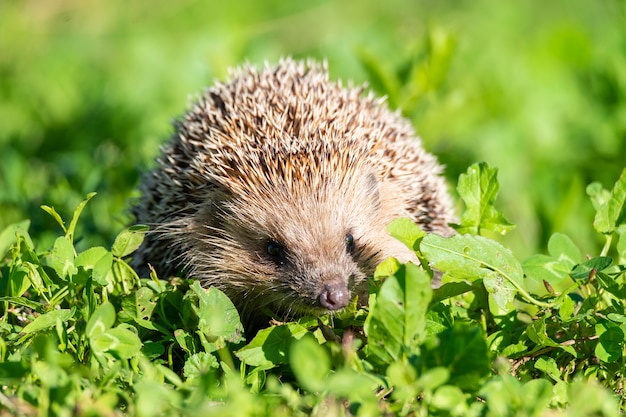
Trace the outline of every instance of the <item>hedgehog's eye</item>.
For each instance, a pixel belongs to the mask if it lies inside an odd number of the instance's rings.
[[[345,242],[346,252],[350,253],[351,255],[354,251],[355,247],[355,240],[352,234],[348,233],[345,237]]]
[[[281,255],[282,253],[282,247],[277,242],[271,241],[267,244],[267,254],[273,257],[277,257]]]

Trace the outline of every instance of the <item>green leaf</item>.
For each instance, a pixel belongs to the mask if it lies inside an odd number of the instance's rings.
[[[541,304],[527,293],[524,288],[522,267],[509,250],[496,242],[480,236],[458,235],[446,238],[432,234],[424,238],[420,247],[422,254],[430,261],[434,268],[455,279],[460,280],[466,279],[470,281],[482,279],[487,290],[503,313],[513,310],[513,300],[516,292],[520,292],[526,299],[536,304]]]
[[[624,343],[626,340],[623,330],[619,327],[609,327],[599,334],[599,342],[596,346],[595,350],[595,354],[601,362],[609,363],[617,361],[621,358],[624,347]]]
[[[189,354],[193,354],[197,353],[197,349],[194,337],[188,332],[182,329],[176,329],[174,332],[174,336],[177,342],[182,349]]]
[[[460,282],[449,282],[442,285],[441,287],[434,289],[433,296],[431,302],[431,304],[447,299],[451,298],[458,295],[466,293],[475,289],[476,288],[466,281],[462,281]]]
[[[113,259],[113,255],[103,247],[92,247],[78,255],[75,261],[75,265],[78,267],[82,267],[87,270],[92,270],[92,277],[96,283],[101,286],[105,286],[109,284],[108,278],[111,274],[111,271]]]
[[[561,281],[568,276],[572,268],[582,257],[582,253],[566,234],[555,233],[551,237],[548,243],[548,248],[550,255],[534,255],[529,257],[523,261],[522,265],[524,272],[527,276],[540,282],[545,281],[551,284],[555,284]]]
[[[112,327],[115,321],[116,315],[114,306],[109,302],[104,302],[96,308],[96,309],[92,314],[87,323],[85,333],[90,338],[103,333]]]
[[[513,229],[515,227],[495,208],[494,203],[499,190],[499,184],[497,180],[497,168],[490,168],[486,163],[482,162],[468,167],[467,173],[460,175],[457,187],[458,192],[465,204],[465,210],[461,218],[460,224],[458,228],[459,233],[463,233],[480,234],[482,229],[492,230],[497,233],[504,234]]]
[[[44,314],[38,317],[22,329],[22,334],[28,334],[40,331],[46,329],[50,328],[56,325],[57,321],[63,322],[67,321],[74,316],[75,310],[73,309],[60,309],[58,310],[54,310]]]
[[[203,289],[198,281],[194,281],[191,288],[199,298],[199,307],[194,307],[199,319],[198,327],[199,331],[203,332],[209,342],[214,342],[219,339],[235,343],[243,340],[243,330],[237,309],[226,295],[215,287],[211,287],[208,289]]]
[[[539,357],[535,363],[534,367],[539,370],[543,372],[551,378],[556,382],[561,382],[561,373],[556,362],[553,358],[549,357],[541,356],[543,357]]]
[[[560,233],[554,233],[550,238],[548,242],[548,249],[551,256],[566,266],[572,267],[580,261],[582,257],[582,253],[580,250],[567,235]]]
[[[77,267],[82,267],[85,269],[93,269],[97,262],[103,258],[108,252],[104,247],[98,247],[92,247],[80,253],[76,258],[75,262],[74,262]]]
[[[92,272],[92,277],[95,282],[101,286],[106,286],[110,283],[112,275],[113,254],[107,251],[104,255],[94,266]]]
[[[485,403],[489,410],[488,416],[537,416],[542,415],[551,400],[553,391],[552,384],[547,379],[536,379],[523,383],[519,382],[516,378],[510,375],[501,375],[495,377],[486,383],[480,390],[478,396],[485,399]]]
[[[16,243],[20,236],[26,240],[27,244],[30,248],[34,248],[32,241],[29,236],[28,231],[30,224],[30,220],[26,220],[7,226],[0,234],[0,260],[9,251],[10,247]]]
[[[541,318],[532,322],[530,325],[526,327],[525,332],[529,339],[538,345],[535,351],[545,347],[554,347],[559,348],[569,353],[574,357],[578,357],[576,350],[571,346],[559,344],[550,338],[547,334],[545,318]]]
[[[148,226],[140,225],[135,225],[120,232],[113,243],[111,251],[115,257],[121,258],[129,255],[139,247],[145,238],[145,233],[148,229]]]
[[[525,275],[539,282],[546,281],[552,284],[558,283],[559,282],[569,275],[571,268],[550,256],[538,254],[539,255],[533,255],[525,259],[522,263],[522,267]]]
[[[578,280],[583,279],[588,279],[592,273],[600,272],[604,270],[609,267],[612,263],[612,258],[604,256],[598,256],[600,257],[595,257],[573,267],[569,275],[574,279]]]
[[[275,326],[260,330],[250,343],[234,353],[237,357],[248,365],[269,369],[281,364],[285,364],[289,362],[289,355],[291,344],[302,337],[309,332],[306,328],[296,323],[288,323],[283,325]]]
[[[306,390],[310,392],[320,391],[324,389],[327,377],[331,369],[331,360],[329,355],[325,348],[321,346],[312,335],[305,335],[305,336],[293,342],[290,349],[290,366],[300,385]]]
[[[216,357],[212,354],[205,352],[199,352],[191,355],[185,362],[183,370],[184,376],[189,379],[197,378],[214,370],[219,368],[219,363]]]
[[[90,338],[90,346],[95,353],[100,353],[109,352],[121,359],[127,359],[139,354],[142,346],[142,343],[137,334],[132,331],[123,325],[121,325],[115,328],[110,329],[102,333],[96,334]]]
[[[42,308],[41,304],[24,297],[16,297],[6,296],[4,297],[0,297],[0,302],[7,302],[11,304],[23,306],[31,309],[35,311],[40,312]]]
[[[450,411],[452,415],[462,415],[467,408],[465,395],[459,387],[449,385],[445,385],[438,388],[435,392],[431,400],[431,405],[437,409],[446,410]]]
[[[622,225],[626,223],[626,168],[622,171],[621,175],[610,194],[608,200],[601,202],[596,214],[593,225],[598,232],[605,234],[610,234],[617,230]]]
[[[448,384],[456,386],[464,390],[471,391],[478,389],[483,381],[491,374],[491,363],[484,334],[478,326],[473,326],[457,323],[452,327],[440,333],[422,345],[422,360],[426,368],[445,367],[449,372]]]
[[[425,335],[426,320],[425,314],[432,295],[429,276],[419,267],[410,263],[399,268],[395,274],[385,280],[370,307],[370,312],[365,322],[364,330],[368,338],[367,352],[379,363],[388,364],[414,351]]]
[[[76,226],[79,218],[85,206],[91,198],[92,198],[97,194],[94,192],[87,194],[86,198],[82,201],[78,205],[74,212],[71,220],[66,232],[66,236],[70,243],[73,243],[75,231]]]
[[[56,210],[52,207],[46,205],[42,205],[41,208],[53,217],[55,220],[61,227],[64,233],[67,233],[67,230],[65,226],[65,222],[63,221],[61,217]]]
[[[325,383],[324,390],[339,397],[347,398],[353,402],[363,403],[368,400],[375,402],[376,398],[373,393],[381,385],[375,375],[354,372],[351,368],[342,368],[330,374]]]
[[[71,276],[76,274],[78,271],[74,263],[75,259],[75,253],[74,248],[70,240],[64,236],[60,236],[55,241],[53,248],[47,258],[49,266],[53,268],[57,274],[62,279],[66,279]]]
[[[387,231],[395,238],[404,244],[410,249],[414,251],[418,250],[420,241],[427,234],[414,222],[407,218],[397,218],[390,223],[387,227]]]
[[[586,192],[589,197],[596,212],[610,199],[611,194],[609,190],[604,189],[601,183],[597,182],[591,182],[586,188]]]

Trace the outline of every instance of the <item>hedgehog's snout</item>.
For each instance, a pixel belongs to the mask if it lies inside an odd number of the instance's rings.
[[[341,309],[347,306],[350,300],[350,292],[345,282],[337,280],[325,284],[322,289],[318,297],[318,301],[323,308],[333,311]]]

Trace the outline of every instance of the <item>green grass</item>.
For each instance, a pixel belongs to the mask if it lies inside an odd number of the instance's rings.
[[[72,0],[55,2],[11,1],[0,4],[0,226],[1,307],[0,332],[0,409],[9,414],[147,415],[220,412],[340,415],[346,406],[354,414],[375,415],[381,411],[401,415],[541,415],[551,408],[572,415],[608,415],[624,405],[624,226],[623,179],[612,189],[626,163],[626,9],[621,1],[500,2],[493,0],[465,1],[353,1],[125,2],[117,0],[86,3]],[[128,210],[141,171],[147,168],[171,132],[170,121],[182,113],[192,96],[242,62],[275,62],[282,56],[327,58],[332,78],[365,82],[413,121],[428,149],[439,155],[452,186],[459,185],[459,212],[468,241],[435,242],[432,237],[420,238],[418,254],[448,270],[448,285],[432,294],[410,289],[424,279],[423,272],[388,264],[386,284],[373,285],[371,311],[354,311],[334,321],[288,323],[247,346],[241,338],[230,304],[217,293],[204,293],[190,282],[136,276],[124,260],[137,241],[131,232],[120,232],[133,222]],[[385,323],[376,328],[377,310],[391,305],[408,292],[429,309],[399,312],[417,336],[409,340]],[[479,160],[499,169],[498,212],[493,209],[487,191],[467,188],[472,174],[494,177],[486,164],[467,168]],[[99,193],[84,206],[79,221],[59,227],[59,216],[46,214],[40,206],[54,207],[64,219],[93,191]],[[465,193],[480,193],[484,207],[466,207],[460,202]],[[477,252],[478,266],[460,255],[465,246]],[[280,359],[259,355],[264,349]],[[223,317],[219,324],[202,318]]]

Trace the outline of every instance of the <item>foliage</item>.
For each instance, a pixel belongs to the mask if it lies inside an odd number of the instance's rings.
[[[43,207],[64,230],[49,250],[37,253],[25,222],[14,224],[0,234],[2,258],[0,341],[0,409],[6,414],[35,415],[357,415],[524,416],[529,415],[608,416],[625,411],[626,295],[626,169],[611,191],[589,186],[597,211],[594,227],[608,242],[599,255],[585,259],[572,240],[560,233],[550,238],[549,255],[534,255],[520,262],[507,247],[478,234],[460,234],[447,238],[425,233],[409,221],[400,220],[390,225],[390,232],[415,251],[423,267],[386,260],[371,280],[369,306],[319,318],[306,318],[265,328],[246,342],[236,309],[225,295],[214,288],[204,289],[195,281],[138,277],[124,260],[141,242],[145,228],[138,226],[120,232],[110,249],[95,246],[78,253],[74,244],[77,221],[92,194],[78,206],[68,224],[52,207]],[[458,230],[480,231],[507,230],[512,226],[493,205],[493,193],[479,190],[498,190],[495,171],[485,164],[474,164],[459,181],[459,195],[469,196]],[[430,287],[433,269],[443,274],[443,285],[435,290]],[[536,294],[531,284],[541,282],[547,289]]]

